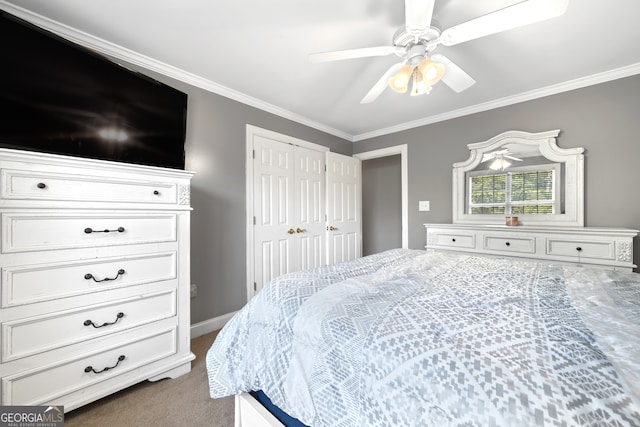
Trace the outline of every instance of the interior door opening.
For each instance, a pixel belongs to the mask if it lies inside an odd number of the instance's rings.
[[[402,247],[402,199],[401,158],[400,154],[388,156],[362,161],[362,228],[363,252],[364,256],[390,249]]]

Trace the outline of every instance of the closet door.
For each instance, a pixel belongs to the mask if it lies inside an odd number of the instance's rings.
[[[254,220],[255,224],[254,235],[254,258],[256,291],[275,277],[293,271],[295,260],[295,231],[292,227],[292,217],[295,196],[293,179],[294,169],[293,146],[287,145],[277,141],[257,136],[254,140]]]
[[[327,170],[327,223],[326,227],[327,255],[327,263],[332,264],[346,261],[362,256],[361,225],[361,163],[359,159],[330,152],[326,152]]]
[[[323,265],[325,261],[325,200],[324,179],[325,153],[283,143],[279,141],[259,136],[254,139],[255,158],[253,163],[254,191],[254,215],[255,219],[254,240],[254,278],[256,291],[274,278],[283,274]]]
[[[294,179],[295,193],[295,203],[292,226],[295,227],[297,240],[296,247],[299,243],[300,249],[296,261],[300,262],[295,266],[296,270],[302,270],[320,266],[325,264],[325,170],[325,153],[299,147],[293,147],[295,163]]]

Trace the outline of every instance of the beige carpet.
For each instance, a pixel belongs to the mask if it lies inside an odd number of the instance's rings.
[[[234,398],[214,399],[209,398],[205,361],[205,356],[218,331],[191,340],[191,350],[196,356],[190,373],[175,379],[166,379],[156,382],[144,382],[131,387],[65,414],[65,427],[114,426],[120,427],[139,426],[168,427],[179,426],[183,427],[200,426],[232,427],[234,423]]]

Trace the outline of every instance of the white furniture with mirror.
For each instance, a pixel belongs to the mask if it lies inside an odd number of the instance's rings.
[[[558,147],[556,140],[560,130],[532,133],[517,131],[508,131],[483,142],[468,144],[470,155],[467,161],[453,164],[453,222],[471,224],[505,224],[505,216],[517,216],[520,225],[543,225],[580,227],[584,225],[584,201],[583,197],[584,175],[584,149],[579,147],[567,149]]]
[[[597,227],[584,227],[584,148],[561,148],[555,143],[560,130],[532,133],[517,131],[504,132],[486,141],[468,144],[470,155],[468,160],[453,164],[453,224],[426,224],[426,248],[516,257],[630,270],[636,267],[633,263],[633,239],[639,231],[623,228]]]

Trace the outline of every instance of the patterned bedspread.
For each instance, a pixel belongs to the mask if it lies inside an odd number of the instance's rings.
[[[211,397],[217,398],[252,390],[263,390],[277,406],[310,426],[570,426],[577,425],[640,426],[639,374],[640,370],[640,274],[589,269],[470,255],[397,249],[337,265],[286,275],[274,280],[233,317],[219,335],[206,356]]]

